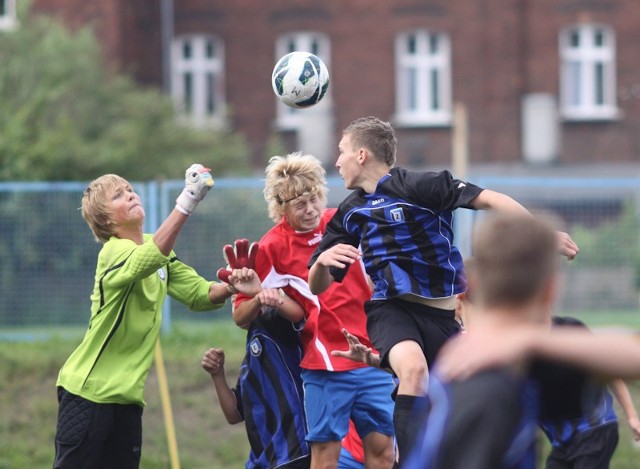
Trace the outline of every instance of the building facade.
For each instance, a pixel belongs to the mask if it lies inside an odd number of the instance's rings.
[[[452,166],[452,154],[467,154],[472,166],[496,164],[528,168],[570,168],[608,165],[629,168],[640,161],[640,63],[636,58],[640,37],[640,2],[634,0],[356,0],[268,0],[32,0],[37,13],[60,16],[70,27],[93,26],[107,58],[116,69],[129,72],[142,84],[160,87],[173,96],[180,112],[196,126],[223,126],[247,135],[257,171],[263,168],[270,139],[279,134],[288,149],[314,153],[332,167],[341,129],[358,116],[375,115],[396,125],[399,141],[398,164],[416,168]],[[329,67],[331,82],[328,95],[315,107],[296,111],[276,102],[269,80],[274,63],[290,50],[306,50],[318,54]],[[0,29],[15,13],[15,0],[0,0]]]

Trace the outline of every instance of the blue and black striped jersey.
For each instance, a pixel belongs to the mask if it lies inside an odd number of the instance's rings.
[[[250,454],[245,468],[274,468],[309,456],[310,449],[305,437],[307,432],[303,401],[303,390],[299,364],[303,355],[297,332],[292,323],[273,312],[267,312],[253,321],[247,335],[246,354],[240,370],[238,382],[234,390],[238,404],[238,410],[244,419],[250,446]]]
[[[453,210],[461,207],[470,208],[469,203],[483,190],[475,185],[455,179],[448,171],[437,172],[418,172],[395,167],[379,181],[375,192],[370,194],[361,189],[355,191],[343,201],[327,227],[324,238],[308,264],[313,264],[321,252],[339,243],[360,246],[365,267],[375,286],[372,299],[385,299],[404,294],[412,294],[427,298],[439,298],[451,296],[464,291],[466,285],[461,254],[453,243]],[[337,281],[341,281],[347,269],[332,269],[331,273]]]

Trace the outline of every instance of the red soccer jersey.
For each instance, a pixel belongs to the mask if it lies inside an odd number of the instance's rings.
[[[261,280],[264,288],[282,288],[286,294],[300,303],[305,311],[306,321],[300,337],[305,353],[300,367],[308,369],[336,371],[344,371],[363,367],[367,365],[331,355],[331,350],[348,350],[348,344],[341,331],[343,327],[358,337],[363,344],[373,347],[366,333],[366,316],[364,310],[364,302],[372,296],[361,263],[354,264],[341,283],[334,282],[325,292],[317,296],[312,294],[308,285],[308,262],[316,247],[322,238],[327,223],[337,209],[325,209],[319,226],[314,230],[302,233],[295,232],[289,224],[282,220],[265,234],[259,242],[260,246],[255,269]],[[248,299],[245,295],[237,294],[236,305]]]

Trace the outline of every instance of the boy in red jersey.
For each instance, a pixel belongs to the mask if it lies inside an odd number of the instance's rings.
[[[335,213],[335,209],[326,209],[326,187],[325,172],[319,160],[312,156],[295,153],[284,157],[274,156],[266,169],[265,198],[268,203],[269,214],[276,225],[261,238],[255,269],[261,280],[263,288],[281,289],[283,293],[282,302],[278,308],[282,315],[302,306],[305,316],[305,323],[301,333],[304,355],[301,364],[309,432],[307,437],[312,449],[312,467],[336,467],[343,437],[348,433],[349,417],[353,420],[363,442],[365,458],[372,467],[391,467],[393,460],[393,403],[391,396],[394,386],[391,374],[345,358],[333,356],[331,351],[345,349],[345,340],[341,331],[345,327],[363,343],[372,346],[366,332],[364,303],[372,295],[364,270],[352,268],[342,284],[336,284],[321,295],[312,294],[307,283],[309,258],[322,238],[326,224]],[[258,294],[252,298],[239,293],[232,316],[238,325],[247,325],[261,313],[263,305]]]

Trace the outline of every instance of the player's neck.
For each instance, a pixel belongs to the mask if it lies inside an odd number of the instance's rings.
[[[360,186],[363,190],[369,194],[374,193],[376,190],[379,182],[382,178],[388,174],[391,168],[383,164],[372,164],[367,167],[363,173],[363,177]]]

